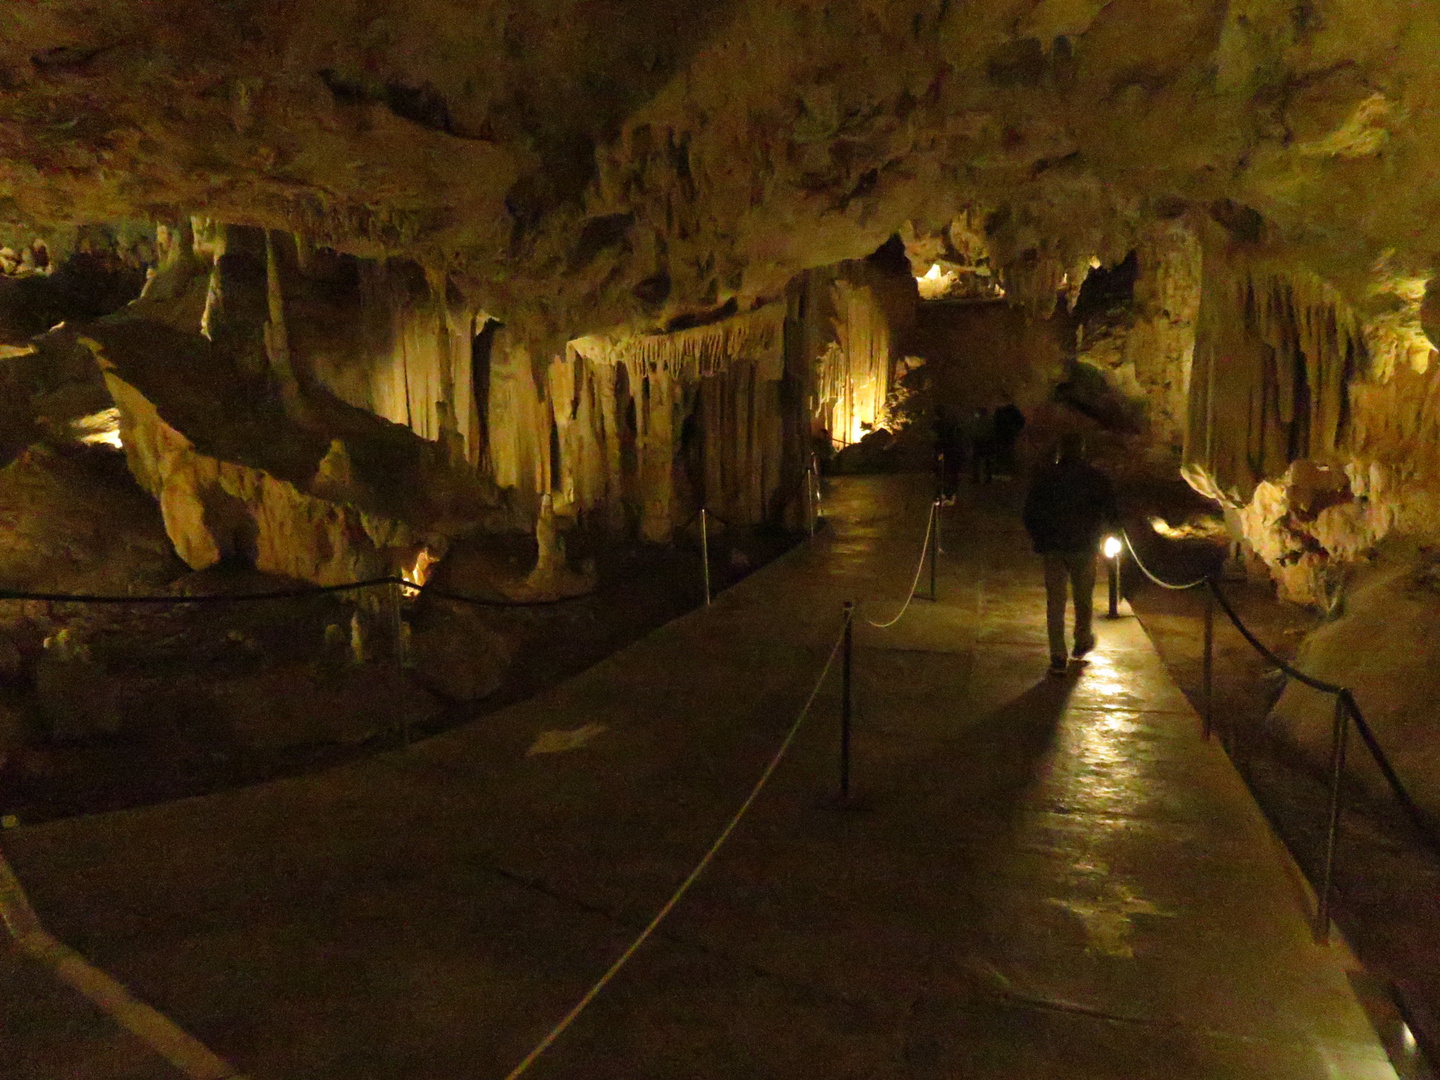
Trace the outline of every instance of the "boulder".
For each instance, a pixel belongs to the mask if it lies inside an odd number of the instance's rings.
[[[1297,654],[1296,667],[1315,677],[1351,688],[1357,703],[1407,788],[1418,802],[1440,821],[1440,737],[1434,721],[1434,703],[1440,695],[1440,615],[1440,552],[1397,541],[1387,542],[1375,564],[1358,570],[1344,595],[1340,614],[1311,633]],[[1317,771],[1325,769],[1331,750],[1334,698],[1291,681],[1272,710],[1268,723],[1304,752]],[[1388,789],[1366,750],[1352,732],[1349,759],[1351,772],[1379,802],[1394,805]]]

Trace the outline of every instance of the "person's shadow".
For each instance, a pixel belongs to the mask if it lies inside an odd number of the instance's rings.
[[[978,829],[988,834],[1007,833],[1025,806],[1025,795],[1046,772],[1046,760],[1053,748],[1078,672],[1074,667],[1063,679],[1046,676],[1020,695],[988,711],[967,725],[968,735],[950,747],[944,767],[951,771],[953,797],[957,814],[969,813],[985,823]]]

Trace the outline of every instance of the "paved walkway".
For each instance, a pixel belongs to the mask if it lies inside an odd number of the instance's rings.
[[[1393,1076],[1332,952],[1310,944],[1297,884],[1240,782],[1168,677],[1134,619],[1102,622],[1094,662],[1068,680],[1047,679],[1039,571],[1010,509],[949,511],[938,604],[917,601],[895,629],[858,633],[855,781],[861,808],[833,810],[839,680],[830,679],[784,765],[704,877],[628,967],[528,1075],[539,1078],[963,1078],[1369,1080]],[[894,614],[913,574],[929,493],[920,477],[839,480],[827,504],[833,529],[716,600],[542,696],[412,748],[325,773],[174,804],[11,831],[2,843],[47,927],[256,1080],[444,1080],[503,1077],[647,922],[738,805],[796,714],[835,638],[843,598],[877,598],[862,611],[877,620]],[[526,755],[542,734],[567,730],[575,749]]]

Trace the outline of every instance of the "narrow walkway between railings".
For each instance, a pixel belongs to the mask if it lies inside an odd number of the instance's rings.
[[[852,804],[835,804],[839,682],[832,671],[767,786],[669,917],[526,1074],[534,1078],[816,1077],[1361,1080],[1395,1077],[1348,984],[1341,950],[1311,943],[1301,885],[1218,746],[1202,741],[1199,723],[1133,618],[1100,622],[1092,662],[1063,680],[1047,678],[1042,585],[1004,484],[945,514],[936,603],[920,597],[888,628],[914,578],[931,498],[929,477],[873,477],[833,481],[823,534],[696,611],[539,697],[413,747],[320,774],[163,806],[7,831],[0,840],[46,929],[255,1080],[504,1078],[635,940],[733,817],[791,728],[835,644],[843,600],[857,599]]]

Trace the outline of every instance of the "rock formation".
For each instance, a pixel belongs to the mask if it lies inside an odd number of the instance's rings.
[[[174,549],[196,568],[230,557],[318,583],[417,567],[478,536],[538,532],[537,557],[507,587],[562,594],[586,576],[558,555],[571,529],[670,541],[703,506],[739,526],[802,522],[812,441],[825,432],[843,445],[896,421],[900,376],[958,332],[922,304],[988,302],[1030,369],[975,375],[966,393],[1060,398],[1127,441],[1127,459],[1174,472],[1219,501],[1289,597],[1330,606],[1347,573],[1386,539],[1440,542],[1440,457],[1433,346],[1440,331],[1440,216],[1429,158],[1440,134],[1440,7],[1393,0],[829,0],[669,0],[614,10],[573,0],[421,0],[257,6],[55,0],[9,5],[0,24],[0,374],[17,393],[0,404],[0,448],[13,457],[42,430],[121,439],[135,477],[159,502]],[[1099,267],[1133,270],[1133,287],[1115,311],[1086,312],[1086,276]]]

